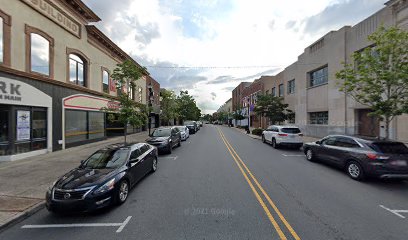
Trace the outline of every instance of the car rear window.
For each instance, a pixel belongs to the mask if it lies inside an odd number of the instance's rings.
[[[299,128],[282,128],[281,131],[281,132],[285,133],[294,134],[302,133],[301,132]]]
[[[370,147],[376,151],[388,154],[408,154],[408,148],[405,144],[397,142],[375,142],[371,144],[370,143]]]

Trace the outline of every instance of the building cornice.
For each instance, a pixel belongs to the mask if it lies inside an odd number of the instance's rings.
[[[74,13],[79,17],[87,22],[97,22],[101,21],[100,17],[87,6],[80,0],[59,0],[62,4],[70,9]]]

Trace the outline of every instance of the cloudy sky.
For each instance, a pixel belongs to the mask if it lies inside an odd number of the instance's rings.
[[[316,0],[310,1],[298,0],[197,0],[85,0],[83,1],[103,19],[97,26],[117,44],[142,65],[146,66],[152,77],[158,81],[162,87],[176,91],[187,90],[195,97],[200,108],[206,113],[211,113],[231,97],[231,90],[242,81],[251,81],[263,75],[271,75],[278,72],[295,61],[307,46],[331,30],[336,30],[345,25],[354,25],[382,8],[386,0]]]

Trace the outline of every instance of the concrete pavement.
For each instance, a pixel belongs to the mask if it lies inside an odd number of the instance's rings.
[[[28,216],[43,207],[45,193],[50,185],[59,177],[79,164],[81,160],[86,159],[91,153],[104,146],[115,143],[123,142],[123,137],[116,137],[105,140],[84,145],[33,157],[22,160],[10,162],[0,162],[0,229],[26,216]],[[128,135],[128,141],[144,141],[148,136],[147,131],[139,133]]]
[[[154,173],[147,176],[132,189],[127,202],[120,206],[89,214],[54,215],[43,209],[32,216],[0,233],[0,239],[26,239],[28,235],[30,240],[51,239],[161,239],[296,239],[330,240],[338,239],[403,240],[408,236],[408,206],[406,200],[408,193],[408,182],[389,182],[374,180],[360,183],[350,179],[343,171],[323,164],[308,162],[300,150],[276,149],[256,139],[244,137],[242,133],[228,127],[206,125],[198,133],[193,135],[170,155],[161,155],[159,159],[158,170]]]

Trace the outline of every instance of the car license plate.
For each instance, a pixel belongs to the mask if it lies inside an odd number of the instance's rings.
[[[297,136],[293,135],[290,135],[290,138],[295,138]]]
[[[394,160],[396,161],[391,161],[390,164],[394,166],[407,166],[407,164],[408,166],[407,161],[401,160]]]

